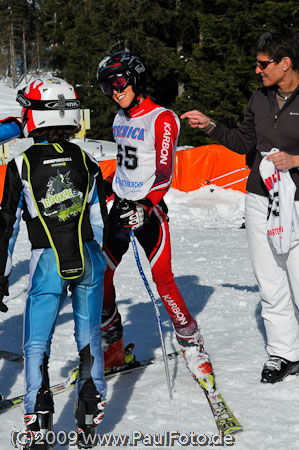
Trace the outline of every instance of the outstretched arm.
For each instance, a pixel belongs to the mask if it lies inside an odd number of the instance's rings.
[[[189,125],[193,128],[200,128],[202,129],[207,127],[210,123],[210,118],[199,111],[197,110],[194,110],[186,112],[185,113],[181,115],[181,119],[188,119],[188,121]]]
[[[247,107],[245,116],[241,124],[236,128],[229,128],[220,122],[216,122],[211,118],[196,110],[189,111],[181,115],[181,119],[187,119],[191,128],[200,128],[212,138],[236,153],[245,154],[251,151],[256,145],[255,116],[254,110],[252,107],[254,96],[253,94],[250,100]]]
[[[2,144],[15,138],[23,136],[22,135],[22,130],[21,123],[17,118],[13,117],[8,117],[0,121],[0,143]]]

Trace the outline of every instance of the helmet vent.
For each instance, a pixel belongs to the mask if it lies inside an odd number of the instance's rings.
[[[63,94],[59,94],[58,97],[58,108],[62,110],[64,110],[66,105],[66,101],[64,96]]]
[[[58,106],[61,118],[62,117],[63,117],[65,113],[64,111],[66,106],[66,102],[65,98],[63,94],[59,94],[58,97]]]

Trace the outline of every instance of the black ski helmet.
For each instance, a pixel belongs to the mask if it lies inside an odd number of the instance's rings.
[[[144,88],[144,79],[145,69],[144,65],[138,56],[128,51],[120,51],[110,55],[106,55],[99,64],[97,72],[97,79],[99,83],[100,83],[108,78],[113,75],[120,74],[125,75],[128,79],[136,96],[140,95],[140,94]]]

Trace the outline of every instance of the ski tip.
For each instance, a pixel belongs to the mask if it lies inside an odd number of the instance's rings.
[[[243,427],[239,424],[237,424],[229,427],[224,430],[223,429],[221,430],[221,429],[218,431],[223,431],[222,432],[224,436],[230,434],[235,434],[239,432],[243,431]]]

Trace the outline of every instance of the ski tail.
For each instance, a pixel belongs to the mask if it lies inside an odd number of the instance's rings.
[[[138,370],[143,369],[152,364],[160,360],[163,358],[158,356],[144,360],[135,360],[135,358],[125,365],[112,368],[105,371],[105,378],[109,378],[118,375],[126,373],[130,373]],[[70,371],[69,376],[67,380],[59,384],[53,385],[50,388],[53,396],[70,389],[74,388],[78,375],[78,365]],[[4,412],[9,409],[20,406],[23,402],[24,398],[24,394],[8,399],[0,399],[0,414]],[[180,350],[169,353],[167,356],[169,360],[173,359],[180,354]]]
[[[234,434],[239,431],[242,431],[242,427],[241,425],[232,412],[223,398],[221,394],[218,390],[214,390],[216,391],[213,393],[206,391],[205,392],[207,399],[212,411],[218,430],[224,434],[222,435],[230,434]]]
[[[23,358],[24,360],[23,354],[19,353],[11,352],[10,351],[0,350],[0,359],[4,359],[9,361],[18,362],[23,362]]]
[[[213,414],[218,430],[223,433],[223,435],[229,434],[233,434],[237,432],[243,430],[241,425],[232,412],[221,394],[216,387],[215,381],[213,373],[207,375],[207,377],[205,376],[195,379],[198,383],[204,392]]]
[[[188,369],[192,375],[193,379],[197,382],[203,391],[211,408],[217,428],[223,435],[236,433],[235,432],[242,430],[242,426],[236,418],[230,409],[217,388],[211,362],[207,353],[203,353],[202,364],[200,358],[196,359],[196,363],[192,365],[186,357],[185,351],[182,352]]]

